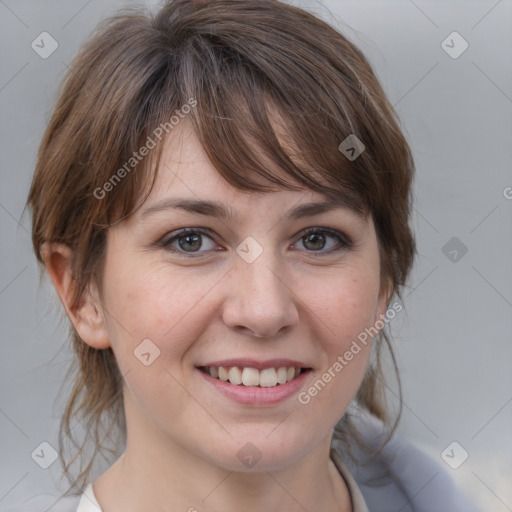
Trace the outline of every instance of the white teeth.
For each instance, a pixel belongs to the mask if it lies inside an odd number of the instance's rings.
[[[259,372],[256,368],[247,367],[243,369],[241,379],[242,377],[242,382],[244,386],[258,386],[260,383],[260,379]]]
[[[287,371],[286,367],[279,367],[277,371],[277,383],[282,384],[286,383],[287,381]]]
[[[275,369],[273,368],[267,368],[269,369],[265,369],[260,372],[260,386],[263,387],[273,387],[277,385],[277,374]]]
[[[219,379],[223,381],[227,381],[229,377],[228,375],[228,371],[223,367],[219,367],[218,370],[219,375]]]
[[[207,370],[213,378],[217,378],[224,382],[228,381],[232,384],[236,385],[268,387],[274,387],[279,384],[282,385],[294,379],[301,373],[301,369],[292,367],[267,368],[260,371],[252,367],[239,368],[241,367],[220,367],[208,367]]]
[[[241,370],[237,367],[231,367],[229,370],[228,374],[229,380],[231,384],[240,385],[242,382],[242,374]]]

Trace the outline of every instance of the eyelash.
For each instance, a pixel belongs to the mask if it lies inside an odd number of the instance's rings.
[[[327,250],[321,249],[317,251],[306,249],[306,252],[316,255],[325,255],[353,248],[354,244],[345,234],[333,229],[322,227],[311,227],[302,231],[294,244],[300,241],[305,237],[311,234],[316,234],[321,233],[337,239],[337,243],[334,247]],[[180,238],[189,234],[197,234],[206,236],[216,243],[215,236],[212,231],[204,228],[184,228],[163,239],[159,244],[163,248],[181,256],[193,258],[199,258],[211,250],[203,251],[189,252],[173,248],[171,244]]]

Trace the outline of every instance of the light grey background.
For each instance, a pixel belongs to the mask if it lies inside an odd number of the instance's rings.
[[[361,48],[370,59],[399,114],[412,147],[417,165],[414,220],[419,254],[404,300],[407,312],[392,323],[404,391],[404,417],[399,431],[442,462],[441,452],[455,440],[469,453],[469,458],[456,470],[446,467],[486,511],[512,511],[512,345],[511,340],[512,296],[512,223],[512,127],[512,1],[329,0],[323,6],[316,2],[295,2],[334,23]],[[31,247],[28,215],[21,217],[40,139],[50,114],[59,83],[73,55],[97,22],[119,6],[135,4],[127,1],[73,0],[48,1],[4,0],[0,2],[1,69],[0,86],[2,188],[0,197],[1,257],[0,293],[2,340],[0,349],[1,377],[0,427],[1,433],[0,511],[25,497],[53,490],[61,472],[58,461],[44,471],[30,458],[33,451],[43,440],[57,448],[57,429],[66,390],[58,394],[69,359],[65,329],[59,322],[59,304],[50,285],[38,286],[38,273]],[[43,59],[31,49],[31,42],[43,31],[49,32],[60,46],[49,58]],[[468,49],[455,60],[444,51],[440,43],[455,30],[469,43]],[[443,253],[443,247],[454,236],[467,248],[467,253],[455,263]],[[447,41],[457,49],[462,41]],[[391,404],[395,387],[390,385]]]

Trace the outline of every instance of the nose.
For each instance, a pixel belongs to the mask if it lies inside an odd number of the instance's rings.
[[[225,325],[241,333],[256,337],[272,337],[284,333],[297,324],[299,317],[297,306],[296,297],[292,289],[292,283],[286,281],[286,276],[278,259],[264,253],[250,264],[239,258],[235,263],[230,276],[230,283],[226,291],[227,295],[222,308],[222,318]]]

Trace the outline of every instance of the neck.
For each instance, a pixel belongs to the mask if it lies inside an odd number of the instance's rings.
[[[259,512],[263,510],[285,510],[292,512],[310,510],[322,510],[330,512],[352,512],[351,500],[346,484],[329,457],[332,431],[305,456],[285,467],[272,471],[235,472],[227,470],[179,445],[149,423],[133,421],[127,424],[127,443],[125,453],[94,484],[94,492],[104,512],[119,510],[130,512],[145,510],[164,512],[179,510],[191,512],[215,511],[232,512]]]

